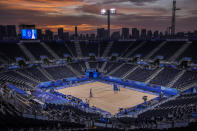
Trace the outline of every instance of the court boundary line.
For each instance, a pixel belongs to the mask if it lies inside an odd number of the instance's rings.
[[[77,84],[72,84],[72,86],[65,86],[60,88],[58,87],[53,90],[57,91],[65,88],[70,88],[78,86],[85,84],[97,82],[99,82],[111,85],[113,86],[115,84],[112,82],[110,82],[102,80],[88,80],[84,82],[75,83]],[[157,93],[156,93],[146,90],[144,90],[128,86],[125,86],[118,83],[116,83],[119,87],[124,88],[131,89],[129,90],[134,90],[140,92],[149,94],[158,96],[159,98],[159,94]]]

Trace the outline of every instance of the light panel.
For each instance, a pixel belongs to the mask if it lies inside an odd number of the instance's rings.
[[[116,9],[115,8],[111,8],[110,11],[111,14],[116,14]]]
[[[101,15],[105,15],[107,11],[105,10],[107,9],[101,9]]]

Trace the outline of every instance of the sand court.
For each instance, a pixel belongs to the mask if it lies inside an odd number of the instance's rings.
[[[154,99],[155,98],[159,96],[155,95],[138,91],[121,87],[119,87],[121,91],[115,92],[114,93],[114,89],[113,85],[108,84],[101,82],[93,82],[89,83],[86,83],[79,85],[62,89],[56,91],[66,95],[71,95],[78,98],[83,99],[81,100],[86,101],[87,98],[89,100],[90,106],[94,106],[106,111],[110,112],[113,116],[114,115],[119,112],[119,109],[122,108],[129,108],[135,106],[144,102],[142,98],[144,96],[148,96],[148,100]],[[93,97],[90,98],[90,90],[91,88],[92,92]]]

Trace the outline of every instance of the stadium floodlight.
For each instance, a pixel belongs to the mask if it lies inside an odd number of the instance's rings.
[[[105,15],[107,11],[105,10],[107,9],[101,9],[101,15]]]
[[[111,9],[110,10],[111,15],[112,14],[116,14],[116,10],[117,9],[113,8]]]
[[[112,14],[116,14],[116,9],[114,8],[109,9],[105,10],[107,9],[101,9],[101,15],[107,15],[108,17],[108,37],[110,41],[110,15]]]

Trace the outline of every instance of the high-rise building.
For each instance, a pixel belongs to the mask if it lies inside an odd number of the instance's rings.
[[[89,40],[89,34],[86,34],[86,40]]]
[[[82,39],[85,40],[86,39],[86,35],[84,34],[82,34]]]
[[[149,30],[147,32],[147,37],[148,39],[152,39],[152,32],[153,31]]]
[[[37,29],[37,38],[40,40],[44,39],[43,38],[42,30],[41,29]]]
[[[182,38],[184,38],[185,34],[184,32],[177,32],[176,36]]]
[[[15,25],[0,25],[0,39],[16,39],[17,38],[16,27]]]
[[[82,40],[83,39],[83,35],[81,33],[78,37],[78,39]]]
[[[141,32],[141,37],[142,39],[146,39],[146,34],[147,36],[146,31],[146,29],[142,29]]]
[[[7,25],[7,35],[9,38],[12,37],[13,37],[13,38],[17,36],[16,29],[16,25]]]
[[[165,34],[166,39],[169,35],[170,35],[168,31],[166,29]]]
[[[98,28],[97,31],[97,38],[102,38],[103,34],[105,29],[103,28]]]
[[[5,38],[3,37],[6,37],[6,26],[0,25],[0,38],[1,40]]]
[[[64,36],[64,33],[63,28],[58,28],[58,38],[61,40],[63,40]]]
[[[136,28],[132,28],[132,38],[137,39],[139,38],[139,30]]]
[[[95,34],[93,32],[90,36],[91,41],[92,40],[95,40]]]
[[[195,30],[194,33],[194,38],[197,38],[197,30]]]
[[[122,28],[122,39],[129,39],[129,28]]]
[[[78,38],[78,29],[76,25],[75,28],[75,38]]]
[[[108,30],[103,29],[105,28],[100,28],[98,29],[97,30],[97,38],[100,40],[104,40],[108,39]]]
[[[58,35],[54,35],[53,40],[59,40],[59,36]]]
[[[53,32],[50,30],[45,30],[45,40],[53,40]]]
[[[160,32],[159,35],[160,38],[163,38],[163,32]]]
[[[64,40],[69,40],[70,39],[69,32],[64,32],[63,36]]]
[[[154,38],[159,38],[159,31],[156,30],[154,33]]]
[[[115,31],[117,32],[113,32],[111,38],[113,40],[119,40],[120,38],[120,31]]]
[[[187,31],[187,36],[190,40],[191,39],[195,36],[194,35],[193,33],[189,31],[188,33]]]

